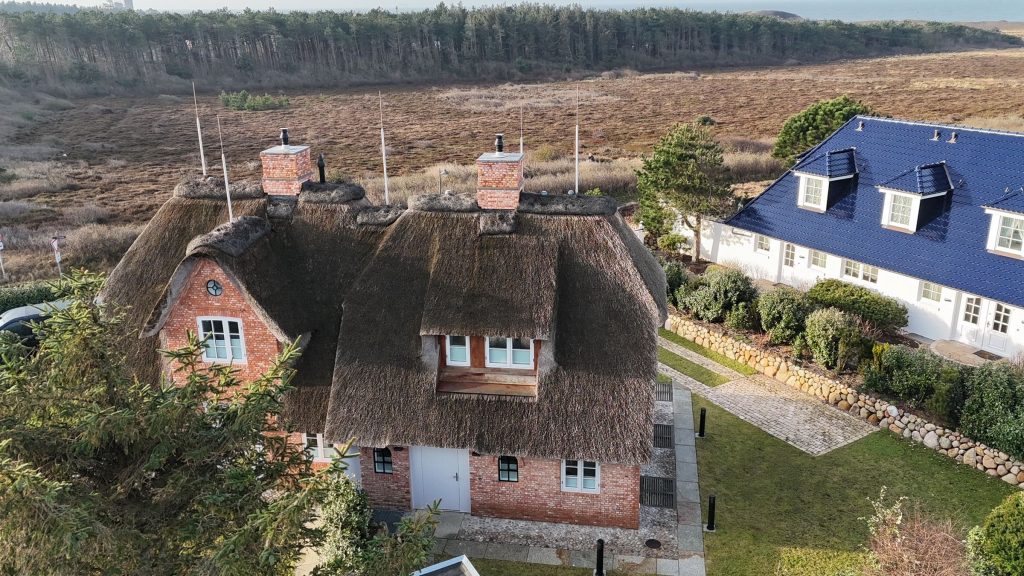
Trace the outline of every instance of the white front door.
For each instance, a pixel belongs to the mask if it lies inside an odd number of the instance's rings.
[[[981,297],[965,295],[963,301],[960,312],[958,324],[959,339],[963,342],[974,346],[981,347],[983,339],[985,319],[982,308],[985,303]]]
[[[989,308],[983,348],[998,353],[1005,353],[1007,349],[1009,328],[1011,317],[1011,308],[1003,304],[996,302],[990,302]]]
[[[414,446],[410,448],[410,464],[413,508],[424,508],[435,501],[440,501],[440,509],[470,512],[469,482],[469,451],[463,450]]]

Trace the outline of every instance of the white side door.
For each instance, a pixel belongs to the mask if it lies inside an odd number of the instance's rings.
[[[357,486],[361,486],[361,473],[360,450],[360,446],[350,446],[347,457],[344,460],[346,467],[345,473]]]
[[[435,501],[440,501],[440,509],[470,512],[469,475],[469,451],[463,450],[414,446],[410,448],[410,464],[413,508],[417,509],[424,508]]]
[[[1008,334],[1012,316],[1012,310],[1010,307],[998,302],[990,302],[987,312],[987,321],[984,339],[984,349],[1000,354],[1005,353],[1009,342],[1009,338]]]
[[[960,341],[980,348],[983,342],[984,326],[986,321],[986,317],[983,310],[985,303],[983,299],[976,296],[964,295],[958,317],[958,332]]]

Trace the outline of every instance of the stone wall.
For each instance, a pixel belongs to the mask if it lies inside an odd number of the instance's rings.
[[[922,444],[962,463],[974,467],[1006,482],[1024,489],[1024,463],[998,450],[972,440],[955,430],[935,425],[920,417],[835,380],[819,370],[796,363],[774,350],[735,339],[719,326],[706,324],[681,316],[671,315],[666,324],[667,329],[687,339],[737,361],[743,362],[764,374],[813,396],[838,409]]]

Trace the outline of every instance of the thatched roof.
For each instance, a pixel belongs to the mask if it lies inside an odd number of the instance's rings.
[[[324,431],[332,441],[357,437],[362,445],[418,444],[547,457],[577,457],[627,463],[645,462],[651,449],[653,392],[656,362],[656,327],[665,316],[664,279],[660,268],[618,214],[600,201],[579,197],[564,201],[528,198],[514,219],[481,211],[464,196],[419,196],[406,211],[372,208],[359,194],[338,194],[334,203],[321,197],[306,202],[304,192],[288,218],[265,218],[266,199],[235,204],[236,214],[252,215],[199,238],[225,219],[222,201],[176,196],[162,208],[112,275],[107,292],[112,301],[133,306],[130,321],[158,329],[161,313],[175,301],[175,285],[198,258],[215,259],[279,336],[308,338],[293,390],[286,402],[286,417],[300,429]],[[435,394],[437,353],[432,334],[522,335],[542,340],[538,394],[534,401],[482,396],[445,397]],[[157,346],[152,336],[140,340],[140,348]]]

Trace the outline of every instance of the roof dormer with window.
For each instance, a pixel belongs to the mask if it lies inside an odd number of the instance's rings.
[[[542,342],[529,338],[493,336],[438,335],[439,361],[436,391],[441,394],[472,394],[525,397],[536,397],[537,393],[539,354]]]
[[[990,215],[990,224],[986,246],[988,251],[997,254],[1014,258],[1024,259],[1024,192],[1016,192],[984,207],[986,213]]]
[[[945,162],[918,166],[878,185],[878,191],[885,195],[881,216],[881,225],[888,229],[912,234],[945,211],[949,194],[954,189]]]
[[[824,212],[839,201],[853,188],[850,184],[858,172],[855,149],[848,148],[823,152],[814,156],[810,156],[797,163],[792,172],[799,180],[797,203],[798,207],[813,211]]]

